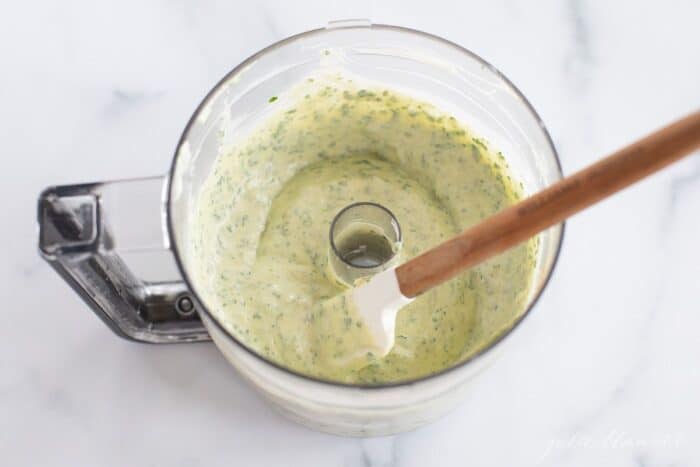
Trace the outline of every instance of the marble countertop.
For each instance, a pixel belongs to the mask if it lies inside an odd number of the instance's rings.
[[[0,320],[0,464],[11,466],[221,466],[468,466],[539,465],[700,466],[700,298],[700,154],[694,156],[570,221],[557,272],[526,327],[511,337],[518,345],[478,378],[463,405],[442,420],[417,431],[387,438],[346,439],[314,432],[282,419],[248,388],[211,344],[155,346],[133,344],[115,337],[39,257],[36,248],[35,201],[46,185],[164,173],[186,119],[205,93],[228,69],[267,44],[338,18],[370,17],[374,22],[403,25],[435,33],[470,48],[500,69],[528,96],[550,130],[567,173],[700,106],[700,5],[696,2],[550,0],[536,3],[517,0],[467,2],[372,1],[257,2],[163,1],[142,2],[36,1],[7,3],[0,16],[2,180],[4,259],[0,268],[4,304]]]

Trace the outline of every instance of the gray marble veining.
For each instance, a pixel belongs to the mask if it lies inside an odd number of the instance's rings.
[[[317,27],[340,17],[370,17],[377,23],[400,24],[441,35],[483,54],[520,86],[548,125],[568,172],[697,106],[700,63],[698,57],[700,3],[687,1],[672,8],[659,0],[602,2],[593,0],[475,2],[407,1],[201,2],[164,1],[99,4],[82,0],[59,4],[41,1],[8,3],[0,19],[3,160],[2,189],[4,224],[0,237],[6,247],[0,270],[4,305],[0,320],[0,447],[2,465],[295,466],[393,467],[442,466],[546,466],[637,465],[641,467],[700,465],[698,341],[700,272],[700,154],[571,220],[556,277],[523,327],[513,338],[519,346],[478,378],[463,405],[442,420],[414,432],[381,439],[346,439],[313,432],[282,419],[248,388],[211,345],[142,347],[114,337],[37,256],[34,202],[41,189],[50,184],[149,175],[165,171],[177,138],[198,101],[225,72],[259,49],[290,34]]]

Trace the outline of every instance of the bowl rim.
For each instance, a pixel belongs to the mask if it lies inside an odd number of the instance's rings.
[[[201,101],[188,121],[178,141],[168,174],[165,190],[165,221],[168,239],[178,271],[182,276],[197,306],[197,312],[206,314],[208,321],[212,322],[232,344],[242,349],[263,363],[303,380],[324,385],[357,389],[378,390],[408,386],[434,380],[459,370],[476,361],[480,360],[497,347],[522,323],[539,301],[550,281],[559,259],[565,234],[565,222],[552,227],[559,229],[558,241],[551,266],[539,289],[524,312],[505,328],[484,347],[459,363],[436,372],[414,378],[379,384],[350,383],[317,377],[293,370],[265,357],[236,339],[203,304],[192,283],[181,258],[175,233],[172,214],[173,180],[181,148],[187,142],[189,133],[202,111],[226,84],[232,78],[262,56],[296,40],[340,29],[376,29],[413,34],[451,48],[468,56],[490,70],[507,86],[524,105],[538,124],[554,157],[559,178],[564,177],[560,159],[550,135],[541,118],[532,105],[517,87],[502,73],[490,63],[468,49],[441,37],[420,30],[394,25],[350,22],[346,25],[337,25],[343,22],[333,22],[332,28],[317,28],[293,35],[272,44],[251,55],[223,76]]]

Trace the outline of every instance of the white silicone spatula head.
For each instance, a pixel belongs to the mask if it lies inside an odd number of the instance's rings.
[[[352,300],[351,307],[354,307],[358,317],[366,327],[375,344],[375,351],[380,356],[384,356],[390,352],[394,345],[396,316],[399,310],[414,299],[404,296],[400,291],[395,269],[391,268],[375,275],[366,283],[352,290],[350,295]]]

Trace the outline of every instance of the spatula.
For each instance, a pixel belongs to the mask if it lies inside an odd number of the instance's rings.
[[[426,252],[397,267],[381,272],[348,294],[360,320],[365,324],[373,341],[375,354],[386,355],[393,347],[396,316],[400,309],[422,293],[450,279],[466,269],[474,266],[524,241],[545,229],[556,224],[691,153],[700,147],[700,110],[616,152],[609,156],[500,212]]]

